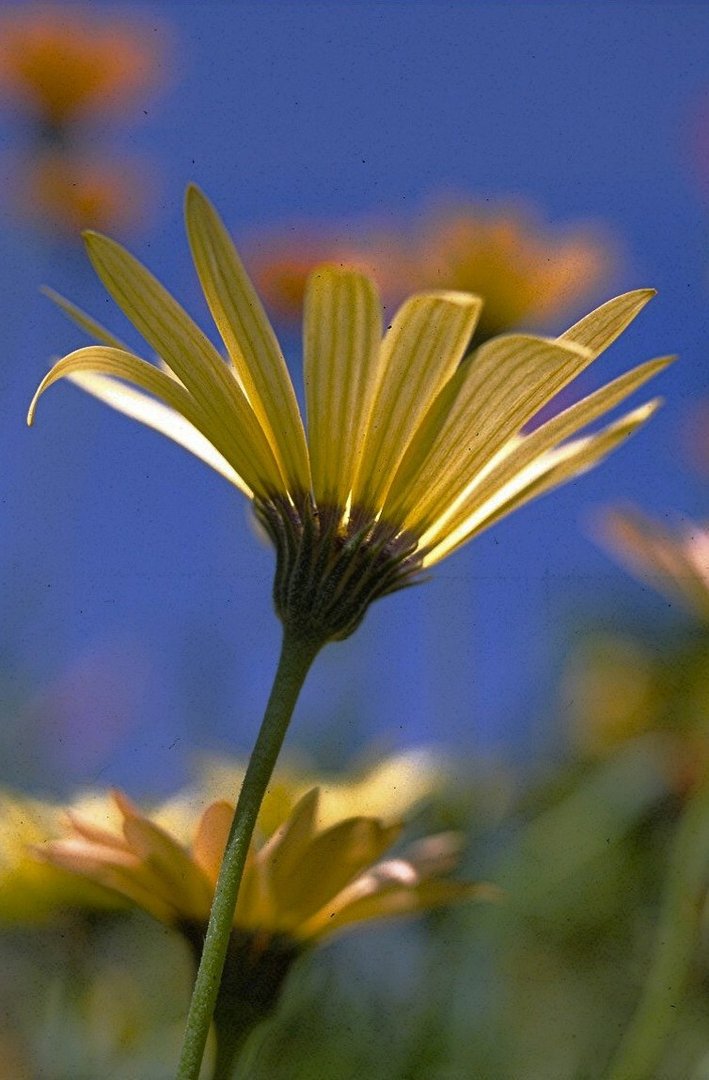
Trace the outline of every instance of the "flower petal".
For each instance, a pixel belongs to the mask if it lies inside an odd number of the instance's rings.
[[[67,839],[48,843],[36,851],[37,856],[53,865],[85,878],[133,902],[163,922],[173,923],[177,916],[175,906],[165,894],[162,879],[142,864],[136,855],[116,847],[89,843],[81,839]]]
[[[368,880],[370,875],[353,883],[352,890],[346,890],[336,898],[333,904],[325,907],[302,927],[299,932],[305,939],[326,936],[356,924],[382,918],[411,915],[453,903],[476,900],[497,900],[501,893],[493,886],[445,880],[425,880],[413,885],[391,881]]]
[[[211,420],[188,392],[176,379],[143,360],[123,351],[102,346],[90,346],[71,353],[56,363],[41,382],[32,400],[28,414],[28,424],[33,422],[38,400],[47,388],[62,377],[80,377],[82,387],[117,408],[149,424],[147,404],[139,411],[137,399],[131,403],[132,411],[127,407],[127,398],[118,405],[118,400],[109,400],[104,382],[98,394],[96,383],[87,386],[85,376],[107,376],[132,383],[160,399],[175,413],[168,416],[153,412],[151,425],[192,451],[247,493],[261,485],[261,476],[252,469],[250,460],[244,459],[244,465],[248,480],[229,467],[238,450],[228,432]],[[214,449],[214,454],[198,439],[191,437],[189,427],[195,428]],[[188,426],[172,422],[181,416]],[[219,458],[225,459],[226,471],[220,467]]]
[[[130,814],[124,820],[123,829],[126,840],[146,868],[160,880],[168,896],[174,896],[176,906],[181,914],[187,917],[202,918],[208,916],[211,905],[212,891],[208,879],[192,860],[187,851],[164,830],[140,814]]]
[[[285,484],[265,434],[237,381],[208,339],[173,298],[144,266],[117,243],[97,233],[88,232],[86,236],[87,251],[96,271],[108,290],[150,345],[174,372],[208,419],[212,429],[220,434],[219,442],[232,444],[235,452],[227,457],[256,493],[286,492]],[[251,478],[245,475],[249,461]],[[261,479],[253,484],[252,478],[256,476]]]
[[[467,348],[482,304],[479,298],[466,293],[440,292],[419,294],[411,298],[399,309],[381,347],[379,365],[378,386],[367,422],[367,432],[352,496],[353,505],[379,510],[413,434],[438,393],[455,371]]]
[[[604,547],[632,573],[646,581],[660,592],[680,601],[692,612],[706,619],[709,615],[709,529],[700,525],[689,525],[677,536],[633,507],[607,510],[601,521],[598,537]]]
[[[345,507],[351,490],[375,390],[381,340],[381,306],[376,286],[365,275],[331,266],[323,266],[314,271],[308,281],[304,310],[304,368],[314,496],[320,504]]]
[[[655,289],[640,289],[628,292],[608,301],[580,320],[559,337],[559,341],[571,341],[590,349],[596,356],[609,347],[656,294]]]
[[[226,229],[213,206],[196,186],[190,185],[186,198],[186,216],[187,230],[196,270],[213,317],[250,403],[287,480],[291,490],[307,491],[310,487],[308,453],[303,426],[293,386],[278,342],[265,312]]]
[[[161,433],[194,455],[251,498],[251,490],[223,456],[202,433],[174,409],[135,389],[108,376],[84,373],[69,375],[69,381],[84,391],[118,411]]]
[[[192,846],[192,854],[195,862],[212,884],[216,884],[223,856],[234,815],[234,807],[226,801],[218,801],[211,804],[204,812],[199,822]]]
[[[277,868],[276,875],[286,878],[297,872],[303,853],[315,834],[317,816],[320,793],[318,788],[313,788],[299,799],[286,821],[281,825],[259,851],[258,858],[263,865],[269,864]]]
[[[289,868],[287,874],[277,861],[270,864],[270,879],[274,896],[284,929],[296,927],[320,909],[364,870],[369,867],[393,844],[400,832],[400,825],[386,826],[378,820],[369,818],[351,818],[335,825],[316,836],[306,848],[297,867]]]
[[[596,433],[561,445],[539,456],[514,476],[511,482],[499,490],[471,514],[466,507],[459,522],[455,517],[443,535],[424,557],[424,565],[429,566],[437,562],[472,537],[532,499],[580,475],[597,464],[648,420],[661,403],[658,398],[638,408]]]
[[[421,534],[444,512],[509,438],[520,430],[542,406],[582,371],[593,359],[593,352],[577,345],[526,335],[506,335],[489,341],[464,361],[432,406],[413,439],[392,484],[383,512],[384,519],[393,522],[403,521],[404,527]]]
[[[42,287],[41,292],[51,300],[68,318],[82,329],[88,336],[104,345],[124,351],[130,351],[126,345],[84,311],[50,287]]]
[[[441,539],[455,529],[467,518],[476,514],[485,503],[496,498],[501,489],[514,482],[516,477],[537,459],[618,405],[633,392],[673,361],[674,357],[663,357],[640,365],[597,390],[557,415],[529,435],[510,440],[471,483],[456,503],[432,525],[421,540],[421,547],[428,547],[430,553],[426,557],[426,565],[439,560],[432,558],[431,551]]]

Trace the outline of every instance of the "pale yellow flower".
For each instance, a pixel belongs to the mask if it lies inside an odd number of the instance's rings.
[[[318,824],[319,791],[315,788],[301,798],[285,821],[268,839],[252,842],[234,919],[234,928],[267,946],[270,939],[301,946],[359,923],[386,916],[411,914],[454,901],[491,895],[490,888],[453,881],[444,877],[457,862],[457,840],[448,834],[428,837],[395,856],[382,859],[399,837],[402,825],[364,816],[344,818],[323,829]],[[95,882],[190,936],[198,936],[206,927],[225,843],[233,817],[233,807],[225,801],[212,803],[202,815],[188,848],[148,816],[143,815],[124,795],[114,795],[122,817],[121,830],[103,828],[77,814],[71,814],[72,834],[43,846],[38,854],[50,864]]]
[[[599,536],[605,547],[630,571],[662,594],[675,601],[703,620],[709,620],[709,526],[689,523],[680,529],[671,531],[635,509],[616,509],[606,513],[600,525]]]
[[[58,361],[40,385],[30,410],[30,422],[40,393],[64,375],[107,403],[169,436],[202,459],[248,496],[277,549],[275,604],[284,625],[319,643],[352,634],[372,600],[410,584],[418,574],[519,506],[596,465],[655,411],[657,400],[638,407],[596,433],[573,438],[664,367],[669,358],[648,361],[572,405],[529,434],[522,431],[540,409],[613,342],[654,293],[642,289],[611,300],[553,340],[518,333],[493,339],[465,357],[483,303],[477,296],[451,291],[422,292],[405,301],[382,338],[381,309],[374,283],[358,272],[327,265],[312,274],[305,303],[304,356],[308,436],[277,340],[223,224],[205,197],[193,186],[187,196],[187,227],[198,277],[229,356],[226,362],[199,328],[147,270],[118,244],[93,232],[86,237],[90,258],[103,282],[168,370],[139,359],[92,319],[60,299],[60,304],[101,344],[78,350]]]
[[[323,829],[349,816],[365,816],[389,820],[408,817],[414,808],[444,786],[449,772],[443,757],[429,748],[417,747],[384,757],[368,768],[359,769],[347,774],[325,774],[316,771],[306,762],[280,763],[269,785],[259,813],[259,827],[262,834],[268,836],[285,821],[301,798],[314,787],[319,789],[318,826]],[[192,807],[195,799],[204,800],[205,792],[211,800],[226,798],[241,787],[246,766],[223,758],[206,758],[199,768],[200,783],[192,797]],[[164,815],[170,805],[174,806],[177,820],[180,805],[185,806],[184,795],[178,795],[177,799],[161,808]],[[193,819],[195,812],[187,810]]]
[[[43,923],[63,910],[87,908],[110,908],[119,905],[119,898],[86,879],[82,879],[50,863],[37,859],[35,852],[65,834],[67,807],[4,790],[0,792],[0,923]],[[115,809],[107,795],[89,794],[74,802],[74,808],[85,820],[116,822]]]

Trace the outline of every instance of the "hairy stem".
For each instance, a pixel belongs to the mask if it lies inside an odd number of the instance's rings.
[[[190,1006],[177,1076],[177,1080],[198,1080],[205,1046],[219,992],[240,884],[249,846],[260,808],[302,686],[322,643],[300,637],[286,628],[276,675],[257,740],[246,771],[225,850]]]

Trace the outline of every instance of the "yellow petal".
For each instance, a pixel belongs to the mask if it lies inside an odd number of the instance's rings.
[[[380,508],[413,434],[438,393],[455,371],[469,343],[481,306],[479,298],[464,293],[442,292],[415,295],[401,307],[383,341],[380,353],[379,383],[372,405],[358,473],[352,495],[352,504],[375,510]]]
[[[212,891],[205,876],[182,847],[164,830],[140,815],[129,815],[124,822],[123,828],[126,839],[132,851],[136,853],[145,865],[160,882],[167,896],[172,898],[176,909],[187,917],[204,918],[209,914],[212,896]]]
[[[177,380],[132,354],[102,346],[92,346],[73,352],[56,363],[40,384],[31,403],[28,415],[28,423],[32,423],[39,398],[50,385],[65,376],[104,375],[130,382],[159,398],[201,434],[214,448],[218,456],[224,458],[229,465],[238,458],[242,449],[229,432],[214,423],[188,392]],[[244,491],[255,490],[265,494],[260,475],[253,469],[249,457],[243,457],[244,470],[251,483],[234,470],[232,476],[227,468],[225,475]],[[184,446],[190,441],[188,429],[178,423],[171,426],[169,418],[164,413],[165,428],[157,428]],[[215,468],[218,464],[218,457],[206,451],[199,455]],[[187,448],[195,452],[200,448],[199,440],[194,440]],[[153,427],[158,425],[158,414],[155,413]]]
[[[173,922],[176,917],[175,907],[166,897],[162,882],[147,869],[134,854],[112,846],[103,847],[99,844],[92,844],[80,839],[67,839],[46,844],[37,854],[40,858],[71,873],[104,887],[133,902],[163,922]]]
[[[304,852],[315,833],[319,799],[319,788],[312,788],[296,804],[290,815],[263,846],[258,853],[258,860],[264,865],[269,865],[275,869],[275,877],[285,879],[297,871]]]
[[[192,846],[192,854],[195,862],[212,883],[216,884],[224,852],[234,816],[234,807],[226,801],[218,801],[210,805],[201,817]]]
[[[543,454],[515,476],[513,480],[473,513],[467,513],[427,554],[424,560],[426,566],[434,564],[471,538],[527,502],[591,469],[646,422],[659,406],[660,400],[656,399],[634,410],[599,432],[563,445]]]
[[[232,444],[236,451],[236,460],[229,454],[229,459],[255,492],[285,492],[284,482],[268,441],[252,409],[234,377],[209,340],[148,270],[118,244],[106,237],[91,232],[86,234],[87,250],[96,271],[108,290],[150,345],[174,372],[204,413],[213,429],[220,432],[219,442]],[[250,474],[260,476],[260,483],[253,484],[246,474],[245,460],[251,461]]]
[[[557,415],[529,435],[511,440],[471,483],[469,488],[450,509],[435,522],[421,539],[421,546],[430,548],[425,565],[430,565],[444,555],[434,558],[432,550],[442,538],[457,530],[466,519],[478,514],[481,507],[496,498],[501,489],[512,483],[532,463],[564,440],[569,438],[618,405],[633,392],[673,361],[673,357],[663,357],[640,365],[589,395]],[[444,553],[451,549],[446,546]]]
[[[375,285],[363,275],[331,266],[322,266],[309,277],[304,306],[304,367],[309,437],[315,499],[322,505],[345,506],[351,490],[375,390],[381,339],[381,305]]]
[[[130,351],[127,346],[99,323],[77,306],[49,287],[43,287],[41,290],[53,303],[57,305],[68,318],[77,325],[89,336],[104,345],[124,351]]]
[[[259,856],[251,845],[248,852],[234,917],[234,925],[243,930],[259,931],[265,928],[276,928],[276,908],[272,895],[267,870]]]
[[[188,188],[186,200],[187,230],[196,269],[211,312],[248,399],[280,464],[291,490],[307,491],[310,487],[308,454],[302,422],[291,380],[275,334],[229,235],[216,211],[201,191],[193,185]]]
[[[510,437],[518,432],[544,404],[581,372],[593,360],[593,353],[579,346],[526,335],[505,335],[487,342],[462,364],[429,412],[415,435],[393,483],[383,511],[384,520],[395,522],[403,521],[404,527],[420,534],[451,504]],[[449,387],[453,401],[448,401]]]
[[[640,289],[623,294],[607,302],[580,320],[559,337],[560,341],[572,341],[592,350],[595,357],[610,346],[644,307],[656,294],[655,289]]]
[[[135,389],[105,375],[85,373],[68,376],[70,382],[89,394],[127,416],[140,422],[167,437],[194,455],[251,498],[252,491],[224,457],[200,431],[174,409]]]
[[[363,871],[374,863],[393,844],[400,832],[399,825],[386,826],[376,819],[364,818],[352,818],[335,825],[316,836],[304,851],[298,866],[285,873],[277,862],[270,865],[270,877],[273,893],[284,928],[295,927],[314,914]]]
[[[493,886],[472,884],[445,880],[425,880],[413,886],[393,883],[381,886],[365,895],[346,897],[346,901],[340,905],[339,898],[331,908],[327,906],[300,929],[299,933],[305,938],[323,937],[360,923],[383,918],[411,915],[453,903],[477,900],[496,900],[501,894]]]

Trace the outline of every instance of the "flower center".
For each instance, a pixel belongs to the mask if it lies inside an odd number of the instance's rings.
[[[293,502],[279,496],[267,501],[255,500],[253,508],[276,548],[277,562],[274,584],[274,601],[277,612],[285,626],[321,642],[346,639],[358,627],[371,603],[378,598],[413,584],[422,567],[422,557],[417,554],[418,537],[377,518],[369,512],[355,506],[347,513],[344,508],[332,505],[316,506],[309,494]]]

